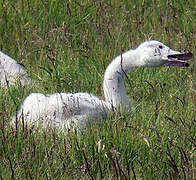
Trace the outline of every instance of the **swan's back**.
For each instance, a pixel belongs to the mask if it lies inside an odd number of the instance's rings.
[[[95,96],[87,93],[78,93],[74,94],[70,93],[57,93],[50,95],[44,95],[40,93],[31,93],[25,100],[17,117],[19,119],[25,119],[25,122],[36,125],[41,122],[43,127],[49,127],[47,126],[56,127],[63,127],[70,128],[72,122],[77,125],[82,126],[87,121],[88,117],[92,118],[96,118],[107,113],[109,109],[109,105],[105,101],[101,100]]]

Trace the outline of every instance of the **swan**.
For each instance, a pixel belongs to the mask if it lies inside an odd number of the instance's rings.
[[[63,128],[69,128],[73,126],[71,125],[76,125],[76,127],[83,127],[87,120],[92,120],[104,115],[111,111],[119,108],[122,112],[123,109],[130,110],[132,106],[131,100],[128,97],[125,91],[123,83],[126,73],[131,70],[140,66],[145,67],[174,66],[180,66],[185,67],[189,66],[187,60],[193,58],[192,53],[182,53],[171,49],[162,43],[158,41],[154,40],[144,42],[135,49],[123,53],[117,57],[110,63],[105,72],[104,77],[103,85],[105,100],[102,100],[95,96],[91,94],[81,92],[73,94],[71,93],[58,93],[46,95],[39,93],[33,93],[28,96],[24,101],[21,107],[13,121],[19,120],[24,122],[28,125],[38,126],[40,123],[42,127]]]
[[[0,51],[0,81],[1,87],[5,87],[7,86],[16,84],[18,81],[22,86],[30,84],[31,80],[29,76],[27,75],[26,71],[23,67],[23,66],[19,64],[13,59],[7,55]]]

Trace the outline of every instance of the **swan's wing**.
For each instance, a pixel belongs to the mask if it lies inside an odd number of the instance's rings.
[[[102,115],[108,111],[107,103],[105,101],[101,100],[94,96],[86,93],[78,93],[74,94],[68,93],[58,93],[50,95],[45,95],[38,93],[32,93],[25,99],[18,113],[17,118],[24,121],[28,124],[32,124],[37,126],[41,123],[43,126],[62,127],[60,126],[70,127],[73,122],[78,125],[86,123],[87,118],[95,118]],[[16,117],[13,118],[16,120]]]

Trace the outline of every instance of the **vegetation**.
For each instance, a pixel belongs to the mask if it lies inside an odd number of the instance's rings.
[[[196,147],[196,67],[193,60],[189,68],[183,68],[167,67],[151,69],[140,68],[129,74],[126,83],[126,88],[129,95],[133,100],[134,106],[132,115],[125,113],[116,113],[98,123],[91,123],[81,132],[74,131],[66,132],[61,132],[49,129],[28,129],[24,126],[11,127],[9,123],[26,96],[32,92],[40,92],[46,94],[57,92],[89,92],[103,98],[102,85],[104,71],[111,60],[125,50],[136,47],[142,42],[148,39],[154,39],[159,40],[176,50],[190,51],[196,55],[196,43],[195,2],[183,0],[152,1],[148,0],[119,1],[111,0],[78,1],[74,0],[49,0],[45,1],[39,0],[2,0],[0,4],[0,49],[24,65],[33,80],[33,85],[23,88],[19,86],[6,89],[0,89],[0,179],[55,179],[196,179],[196,163],[195,159]]]

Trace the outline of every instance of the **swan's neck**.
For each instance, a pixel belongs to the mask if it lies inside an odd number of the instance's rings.
[[[112,107],[116,108],[120,108],[124,107],[126,108],[131,106],[131,102],[126,94],[124,87],[124,81],[125,73],[134,68],[140,66],[144,65],[143,64],[140,60],[140,55],[135,52],[137,51],[133,50],[130,50],[115,58],[107,68],[105,72],[103,85],[105,98],[106,102],[108,102]]]

